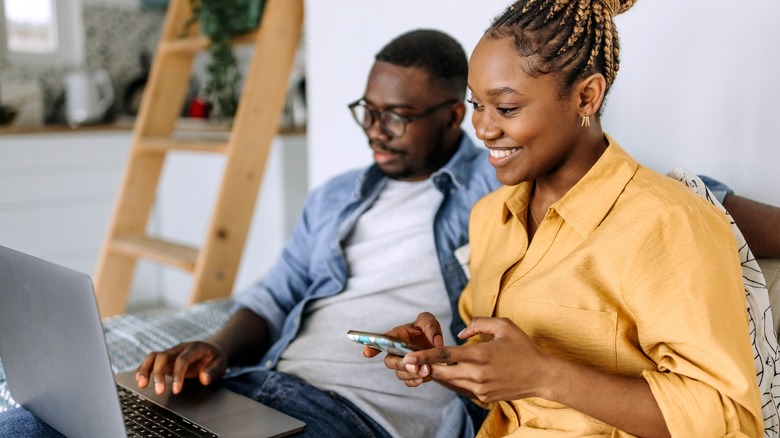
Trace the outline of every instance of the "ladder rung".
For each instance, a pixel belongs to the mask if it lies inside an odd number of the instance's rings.
[[[198,254],[198,250],[192,247],[142,235],[125,235],[115,237],[111,244],[111,249],[115,251],[160,262],[166,265],[175,266],[189,272],[194,271]]]
[[[164,54],[182,54],[195,53],[207,49],[211,44],[211,40],[208,36],[200,34],[200,35],[191,36],[178,39],[161,42],[160,49]],[[251,44],[255,41],[258,31],[257,30],[239,35],[233,38],[233,45]]]
[[[226,153],[228,146],[227,141],[223,140],[197,139],[181,139],[159,138],[147,138],[138,142],[138,147],[143,150],[153,152],[163,152],[173,150],[220,153]]]
[[[189,37],[166,41],[161,42],[159,49],[163,54],[189,54],[198,52],[207,48],[211,44],[211,40],[206,35],[197,35]]]

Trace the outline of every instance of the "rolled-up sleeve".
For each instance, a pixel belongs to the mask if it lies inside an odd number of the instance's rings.
[[[672,436],[760,436],[763,429],[760,401],[751,348],[744,290],[735,241],[725,218],[715,211],[702,213],[701,209],[677,206],[666,213],[659,223],[654,223],[639,242],[623,276],[626,286],[623,290],[627,306],[634,315],[642,349],[657,365],[657,369],[644,371],[642,376],[647,381],[662,412]]]

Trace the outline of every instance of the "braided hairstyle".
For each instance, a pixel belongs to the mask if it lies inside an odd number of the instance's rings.
[[[600,73],[605,77],[607,93],[614,81],[619,67],[619,40],[613,17],[629,9],[637,0],[519,0],[505,10],[503,14],[495,18],[485,34],[489,38],[513,38],[516,51],[524,60],[525,72],[533,77],[555,72],[561,75],[559,94],[562,98],[567,95],[575,81],[595,73]]]
[[[426,70],[432,79],[440,81],[462,100],[465,96],[465,91],[467,87],[468,61],[464,50],[458,41],[446,33],[432,29],[419,29],[402,34],[391,41],[376,54],[375,60],[385,62],[402,67],[417,67]]]

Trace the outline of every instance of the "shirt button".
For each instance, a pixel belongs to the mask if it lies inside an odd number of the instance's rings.
[[[265,363],[265,367],[269,369],[270,369],[273,363],[271,360],[267,360]]]

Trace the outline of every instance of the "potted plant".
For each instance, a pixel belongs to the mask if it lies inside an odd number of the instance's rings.
[[[212,113],[222,117],[229,118],[233,117],[236,111],[240,94],[241,74],[231,43],[232,39],[237,35],[253,30],[258,26],[263,6],[263,0],[190,0],[193,12],[193,20],[199,21],[201,32],[211,38],[212,43],[209,49],[210,59],[206,67],[208,77],[204,90],[205,96],[212,106]]]

